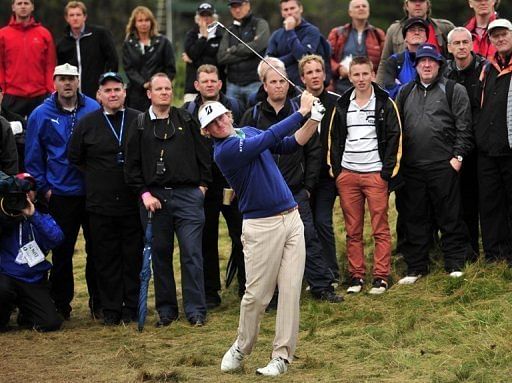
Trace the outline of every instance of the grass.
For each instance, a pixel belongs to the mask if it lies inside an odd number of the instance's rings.
[[[443,273],[440,261],[434,259],[434,271],[413,286],[394,286],[383,296],[374,297],[363,293],[356,296],[347,296],[344,303],[337,305],[313,301],[307,293],[303,294],[299,340],[295,361],[285,376],[278,379],[282,382],[432,382],[439,383],[472,382],[510,382],[512,378],[512,271],[503,264],[485,265],[480,262],[467,266],[464,278],[450,279]],[[157,329],[153,325],[156,320],[152,295],[149,301],[150,310],[146,328],[143,333],[138,333],[134,324],[107,328],[89,318],[84,277],[83,249],[80,243],[75,256],[76,295],[73,304],[72,321],[66,322],[61,332],[42,334],[32,331],[15,331],[0,335],[0,382],[257,382],[269,380],[255,375],[254,370],[268,362],[273,337],[275,313],[264,315],[258,342],[252,355],[247,358],[244,370],[238,374],[222,374],[219,367],[222,355],[235,339],[238,319],[238,300],[235,286],[222,292],[222,306],[209,314],[207,326],[193,329],[184,318],[166,328]],[[335,216],[341,267],[346,270],[343,223],[337,206]],[[395,282],[405,268],[402,259],[393,258],[393,278]],[[223,268],[230,248],[226,240],[221,245]],[[367,254],[372,251],[372,238],[366,234]],[[223,239],[227,235],[222,227]]]

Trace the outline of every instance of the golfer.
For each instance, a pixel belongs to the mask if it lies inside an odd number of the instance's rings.
[[[257,369],[258,374],[276,376],[286,372],[288,363],[292,361],[296,345],[299,326],[299,303],[305,263],[305,251],[304,230],[295,201],[271,154],[284,154],[293,152],[306,143],[316,130],[326,109],[310,92],[303,92],[299,110],[263,132],[253,127],[234,129],[231,114],[220,102],[208,102],[202,105],[198,114],[203,134],[214,139],[214,159],[239,199],[239,208],[243,215],[242,239],[246,271],[246,290],[241,302],[238,338],[222,359],[221,370],[225,372],[241,369],[243,358],[251,352],[256,341],[261,317],[278,285],[279,296],[276,320],[276,332],[273,344],[272,358],[266,367]],[[311,116],[299,130],[301,122],[311,111]]]

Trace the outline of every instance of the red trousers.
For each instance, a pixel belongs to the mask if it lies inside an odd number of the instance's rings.
[[[372,231],[375,244],[374,257],[373,277],[387,280],[390,272],[391,254],[391,236],[388,221],[388,186],[386,181],[382,179],[379,172],[359,173],[343,169],[342,173],[336,178],[336,184],[340,198],[340,202],[345,221],[348,264],[349,272],[352,278],[363,278],[366,270],[365,263],[363,233],[365,209],[365,201],[367,201],[371,220]]]

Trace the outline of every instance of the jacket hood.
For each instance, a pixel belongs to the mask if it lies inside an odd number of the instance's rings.
[[[10,19],[8,25],[9,26],[16,29],[23,30],[21,29],[26,29],[36,27],[42,25],[38,22],[36,22],[33,16],[30,16],[29,21],[26,23],[22,23],[16,22],[16,18],[14,14],[13,14]]]

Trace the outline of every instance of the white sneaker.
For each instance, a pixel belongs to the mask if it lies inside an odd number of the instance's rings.
[[[385,280],[378,278],[376,279],[375,279],[373,283],[373,287],[370,289],[368,293],[374,295],[379,295],[385,293],[388,288],[388,284]]]
[[[398,281],[398,284],[403,285],[407,285],[414,284],[422,275],[420,274],[416,274],[418,275],[410,275],[403,278]]]
[[[224,355],[222,359],[221,366],[221,372],[229,372],[241,369],[243,360],[245,355],[240,351],[235,342],[228,350]]]
[[[448,275],[453,278],[458,278],[464,275],[465,274],[461,271],[453,271]]]
[[[287,363],[284,359],[280,357],[276,357],[271,360],[266,367],[260,368],[259,367],[256,371],[257,374],[267,376],[277,376],[283,374],[288,371],[287,370]]]
[[[359,293],[362,289],[363,283],[364,285],[364,280],[361,278],[352,278],[350,284],[350,285],[347,289],[347,294],[352,294]]]

